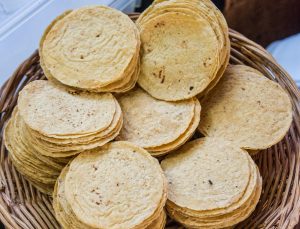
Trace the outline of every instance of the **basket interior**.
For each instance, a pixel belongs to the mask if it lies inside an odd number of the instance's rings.
[[[291,228],[298,223],[300,210],[300,178],[299,174],[300,162],[299,141],[300,143],[300,94],[299,90],[291,78],[262,47],[244,37],[231,29],[230,34],[231,46],[231,56],[230,60],[231,64],[241,64],[248,65],[262,72],[266,77],[279,83],[289,93],[293,106],[293,123],[288,133],[281,142],[270,148],[258,154],[254,158],[259,167],[263,180],[263,189],[261,197],[256,209],[250,217],[236,227],[239,228]],[[6,83],[0,88],[0,106],[1,150],[0,159],[1,163],[0,170],[0,219],[7,228],[59,228],[59,225],[55,219],[53,210],[51,204],[51,197],[44,195],[38,191],[32,186],[16,171],[8,157],[3,140],[3,128],[10,116],[13,109],[16,104],[18,93],[25,85],[31,81],[45,78],[42,70],[39,64],[39,57],[37,51],[32,56],[25,60]],[[184,228],[170,220],[169,220],[166,228]],[[135,19],[137,15],[131,15],[132,19]]]

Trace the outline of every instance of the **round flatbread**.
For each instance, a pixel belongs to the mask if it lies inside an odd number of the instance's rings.
[[[292,106],[288,94],[282,89],[280,85],[270,80],[254,69],[246,66],[238,65],[231,65],[226,71],[220,82],[214,88],[209,95],[204,98],[201,102],[203,109],[201,116],[201,121],[199,125],[199,129],[205,136],[218,136],[232,141],[239,146],[243,148],[252,150],[261,149],[265,149],[279,142],[286,134],[292,122]]]
[[[42,62],[42,66],[47,77],[66,85],[77,88],[89,90],[96,90],[128,76],[123,72],[126,72],[132,60],[138,52],[140,44],[139,37],[136,26],[128,16],[117,10],[103,6],[92,6],[66,12],[55,20],[46,30],[40,44],[40,54]]]
[[[195,97],[195,105],[194,116],[190,124],[190,125],[186,131],[186,132],[181,135],[174,141],[160,146],[149,148],[147,148],[147,151],[150,152],[152,156],[161,156],[169,152],[178,148],[190,139],[193,135],[199,124],[200,118],[201,106],[198,100]]]
[[[64,228],[76,229],[79,228],[94,228],[87,225],[86,225],[79,221],[76,217],[65,197],[65,177],[69,170],[69,165],[67,165],[62,171],[56,183],[53,194],[53,206],[55,213],[55,215],[57,219]],[[166,222],[166,214],[164,210],[163,210],[153,222],[148,226],[147,225],[147,229],[163,229]]]
[[[217,37],[208,21],[201,17],[197,17],[179,12],[169,12],[156,17],[142,24],[140,28],[142,45],[141,68],[140,75],[138,81],[139,85],[154,97],[162,100],[173,101],[190,98],[202,92],[208,85],[214,77],[217,71],[219,63],[219,46]]]
[[[172,202],[180,207],[198,211],[210,210],[227,207],[241,198],[247,187],[250,177],[250,169],[247,152],[229,142],[219,138],[201,138],[188,143],[162,161],[161,165],[164,171],[168,181],[168,201]]]
[[[144,23],[157,16],[169,12],[180,12],[197,17],[204,17],[210,24],[217,36],[218,40],[220,60],[219,59],[220,64],[219,69],[212,81],[205,90],[197,95],[201,97],[214,87],[219,80],[223,74],[225,70],[229,60],[230,52],[230,43],[228,35],[228,27],[225,19],[222,14],[211,1],[200,1],[196,0],[194,1],[176,0],[170,1],[162,0],[160,1],[156,1],[148,8],[141,14],[137,21],[138,27],[143,27]]]
[[[184,225],[188,228],[197,228],[218,229],[230,228],[234,227],[234,225],[239,223],[248,218],[255,209],[260,197],[262,188],[262,182],[260,178],[256,188],[256,189],[253,195],[249,201],[240,212],[231,214],[232,213],[223,216],[225,217],[209,218],[205,219],[191,216],[190,215],[180,214],[182,213],[176,211],[172,212],[169,211],[171,217],[176,219],[177,221]]]
[[[167,208],[169,212],[176,211],[182,215],[186,215],[187,216],[197,218],[201,222],[214,222],[221,221],[226,222],[230,217],[238,218],[244,210],[248,208],[252,201],[257,192],[257,188],[261,182],[261,177],[258,169],[254,161],[248,155],[251,172],[250,179],[248,183],[247,187],[242,197],[236,202],[225,208],[220,208],[212,210],[202,211],[196,211],[185,208],[180,207],[169,201],[167,204]]]
[[[18,102],[18,108],[20,113],[26,124],[32,129],[39,132],[44,135],[49,136],[62,135],[66,136],[70,135],[83,134],[98,132],[107,128],[111,123],[114,117],[116,110],[116,104],[113,95],[109,93],[100,94],[92,93],[73,93],[62,87],[56,85],[48,81],[38,80],[30,83],[20,92]]]
[[[66,198],[77,218],[82,222],[90,226],[97,228],[133,228],[137,226],[145,227],[151,224],[158,216],[161,212],[166,199],[166,182],[162,171],[157,160],[152,157],[146,151],[127,142],[112,142],[101,148],[98,152],[90,153],[82,153],[72,161],[65,182],[65,192]]]
[[[164,145],[172,142],[179,138],[182,134],[186,132],[190,125],[194,117],[195,103],[194,99],[190,99],[177,102],[162,101],[154,98],[141,89],[137,87],[136,89],[120,96],[117,98],[123,111],[124,119],[124,124],[119,136],[119,139],[131,142],[144,148],[149,148]]]
[[[63,136],[48,137],[43,135],[40,135],[40,133],[32,130],[30,130],[30,135],[35,138],[45,140],[42,142],[46,145],[49,143],[55,144],[61,148],[65,146],[69,146],[84,145],[88,144],[105,139],[106,139],[113,133],[120,129],[120,126],[122,126],[123,121],[121,109],[116,99],[115,104],[116,102],[116,112],[112,121],[109,127],[102,131],[101,132],[88,135],[72,135],[67,137]]]

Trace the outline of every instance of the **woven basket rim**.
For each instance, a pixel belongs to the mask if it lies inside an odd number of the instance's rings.
[[[295,83],[289,75],[274,59],[264,48],[235,31],[230,29],[231,51],[231,63],[236,64],[245,64],[253,67],[260,71],[267,77],[277,82],[286,90],[290,97],[293,105],[293,123],[286,137],[279,143],[273,147],[256,156],[255,159],[264,178],[263,193],[257,208],[250,218],[238,226],[238,228],[255,228],[259,227],[268,228],[292,228],[299,222],[300,208],[300,120],[300,92]],[[12,110],[16,103],[18,93],[28,82],[38,79],[44,79],[43,73],[39,65],[39,58],[38,53],[36,50],[32,55],[21,64],[7,81],[0,87],[0,102],[1,148],[0,159],[1,163],[0,170],[0,221],[8,228],[58,228],[59,226],[55,219],[51,204],[51,198],[40,193],[33,187],[15,170],[7,156],[7,152],[3,143],[3,127],[9,118]],[[167,228],[182,228],[170,220],[167,225]],[[139,14],[130,14],[129,16],[134,20]]]

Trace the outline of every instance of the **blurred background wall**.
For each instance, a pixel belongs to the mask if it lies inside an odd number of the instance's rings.
[[[225,3],[224,14],[230,27],[240,32],[249,38],[262,45],[265,46],[269,45],[272,41],[278,40],[300,32],[300,0],[226,0]]]

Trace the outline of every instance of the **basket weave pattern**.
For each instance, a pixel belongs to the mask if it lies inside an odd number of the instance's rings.
[[[291,78],[262,47],[251,41],[234,31],[230,31],[231,49],[231,63],[248,65],[260,71],[267,77],[279,83],[290,95],[293,106],[293,123],[288,133],[282,141],[271,148],[264,151],[255,156],[255,160],[259,167],[263,180],[263,192],[259,203],[254,213],[245,221],[238,225],[238,228],[292,228],[298,223],[300,210],[300,99],[300,93],[294,82]],[[39,64],[39,59],[38,52],[36,52],[25,61],[24,61],[5,84],[0,88],[0,124],[1,136],[0,141],[1,145],[0,160],[1,164],[0,169],[0,219],[7,228],[12,228],[16,229],[21,228],[29,229],[40,228],[44,229],[49,228],[59,228],[59,225],[55,219],[53,210],[51,204],[51,198],[42,194],[27,182],[15,169],[7,156],[8,152],[5,148],[2,135],[5,124],[7,122],[16,103],[18,93],[25,85],[31,81],[45,78],[42,70]],[[170,220],[167,224],[168,229],[183,228]],[[137,15],[131,15],[132,19],[136,19]]]

